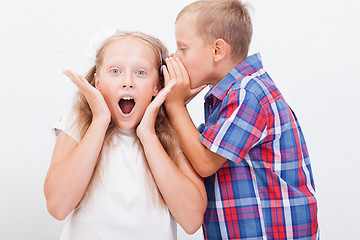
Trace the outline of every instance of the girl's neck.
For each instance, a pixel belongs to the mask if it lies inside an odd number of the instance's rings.
[[[119,133],[123,135],[130,136],[134,136],[135,134],[135,129],[124,129],[118,128]]]

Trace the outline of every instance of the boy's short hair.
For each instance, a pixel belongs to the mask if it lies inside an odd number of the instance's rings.
[[[195,26],[196,29],[199,34],[206,43],[210,43],[220,38],[226,41],[231,47],[232,52],[231,55],[234,60],[240,59],[244,59],[247,57],[253,32],[250,15],[248,11],[247,6],[238,0],[199,0],[188,5],[178,14],[176,22],[185,15],[190,14],[195,14],[196,19]]]

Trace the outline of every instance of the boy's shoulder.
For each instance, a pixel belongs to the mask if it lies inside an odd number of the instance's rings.
[[[245,93],[249,93],[256,96],[259,100],[262,99],[268,95],[272,95],[272,93],[278,90],[276,86],[265,70],[265,69],[261,68],[249,75],[243,76],[236,78],[228,89],[227,95],[233,95],[235,91],[237,95],[242,95]]]
[[[263,87],[265,86],[259,86],[255,83],[260,83],[264,80],[267,80],[268,76],[264,70],[260,53],[252,54],[242,61],[237,65],[220,81],[218,85],[224,85],[223,88],[227,85],[226,89],[230,90],[242,88],[243,89],[251,88],[255,84],[254,86]]]
[[[213,95],[217,98],[222,101],[228,101],[228,97],[242,97],[239,95],[246,93],[250,93],[256,96],[256,98],[260,100],[268,96],[272,96],[272,92],[279,92],[275,84],[265,70],[263,66],[260,53],[256,53],[248,57],[231,70],[221,81],[208,92],[207,96]]]

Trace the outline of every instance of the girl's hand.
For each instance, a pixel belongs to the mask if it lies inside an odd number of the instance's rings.
[[[202,90],[207,86],[205,85],[199,87],[195,89],[191,89],[189,77],[187,72],[184,66],[179,58],[173,58],[171,57],[166,59],[167,67],[163,66],[163,71],[166,85],[171,79],[176,79],[177,84],[173,89],[166,100],[165,105],[177,104],[185,105],[188,103]]]
[[[64,70],[63,73],[68,76],[71,80],[77,87],[79,89],[80,93],[84,95],[91,109],[93,116],[93,120],[96,119],[101,119],[105,121],[108,121],[108,124],[111,120],[111,114],[105,101],[100,91],[91,85],[84,77],[79,74],[78,74],[71,70]]]
[[[155,134],[155,123],[156,117],[161,105],[163,104],[166,98],[175,84],[177,84],[175,80],[170,80],[164,88],[160,90],[156,97],[153,100],[148,106],[143,116],[141,121],[136,130],[137,136],[141,139],[139,140],[146,139],[147,133]]]

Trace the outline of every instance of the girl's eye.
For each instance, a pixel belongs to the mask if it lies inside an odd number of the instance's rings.
[[[110,72],[114,74],[119,74],[120,73],[119,69],[111,69]]]
[[[144,70],[138,70],[136,73],[137,74],[142,76],[147,74],[146,73]]]

